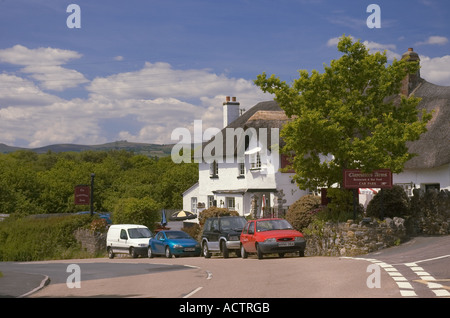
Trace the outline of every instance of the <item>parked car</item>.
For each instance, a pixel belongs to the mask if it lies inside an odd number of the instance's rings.
[[[111,225],[108,230],[107,235],[106,246],[109,258],[114,258],[115,254],[129,254],[131,257],[135,258],[140,255],[145,256],[147,253],[149,239],[152,235],[151,231],[144,225],[128,224],[118,224],[116,225]]]
[[[304,256],[304,252],[306,245],[306,241],[302,233],[293,229],[292,225],[287,220],[278,218],[272,219],[259,219],[249,221],[245,226],[240,237],[240,244],[241,254],[243,258],[247,258],[249,253],[256,253],[259,260],[262,259],[264,254],[273,253],[278,253],[279,257],[283,257],[285,253],[294,252],[298,253],[300,256]]]
[[[224,258],[229,258],[229,251],[235,252],[238,257],[240,257],[240,234],[246,223],[245,217],[240,216],[225,216],[221,217],[212,217],[207,219],[203,228],[202,237],[201,241],[203,254],[204,258],[210,258],[212,253],[218,253],[222,254]]]
[[[171,230],[165,230],[158,232],[154,238],[150,238],[148,246],[148,257],[151,258],[157,255],[165,255],[167,258],[183,256],[200,256],[201,252],[200,244],[193,238],[190,235],[183,231]]]
[[[108,225],[112,224],[111,215],[109,212],[93,212],[94,215],[98,215],[100,218],[105,219],[105,220],[107,224]],[[76,214],[90,214],[90,211],[82,211],[80,212],[76,212]]]

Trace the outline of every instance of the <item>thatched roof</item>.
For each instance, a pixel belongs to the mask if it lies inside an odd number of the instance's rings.
[[[412,92],[413,95],[422,99],[418,107],[420,110],[425,109],[429,112],[434,110],[433,116],[427,126],[428,131],[422,135],[419,140],[409,143],[408,146],[409,152],[417,154],[417,156],[408,161],[405,165],[405,169],[417,169],[438,167],[450,163],[450,86],[440,86],[430,83],[423,79],[420,79],[418,84]]]
[[[265,101],[257,104],[251,108],[222,130],[221,133],[223,140],[223,153],[225,156],[226,142],[226,129],[230,128],[234,129],[241,128],[245,131],[250,128],[255,128],[258,134],[260,128],[267,128],[267,145],[269,148],[272,144],[271,135],[271,128],[278,128],[281,130],[282,125],[286,122],[287,118],[284,112],[275,101]],[[238,152],[237,149],[237,142],[235,139],[234,144],[234,155],[236,156]],[[213,138],[212,140],[204,143],[203,148],[214,140]],[[280,139],[280,146],[282,147],[282,142]],[[215,154],[213,150],[212,154]]]
[[[412,87],[411,94],[422,99],[418,106],[419,110],[426,108],[427,112],[434,111],[433,117],[430,121],[427,126],[428,131],[421,136],[419,140],[408,143],[409,152],[417,155],[405,164],[405,169],[417,169],[438,167],[450,163],[450,86],[440,86],[432,84],[419,77],[416,87]],[[223,149],[225,149],[226,141],[225,128],[242,128],[245,130],[252,127],[257,130],[260,128],[267,128],[267,141],[269,146],[271,145],[270,132],[270,128],[278,128],[281,130],[282,126],[288,119],[284,112],[275,101],[268,101],[258,103],[222,130],[223,142]],[[284,145],[283,140],[280,138],[280,148]],[[204,146],[209,143],[207,141]]]

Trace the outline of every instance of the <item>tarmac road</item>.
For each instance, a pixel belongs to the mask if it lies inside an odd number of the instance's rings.
[[[378,297],[400,297],[398,288],[386,273],[381,273],[381,288],[375,289],[368,288],[366,282],[369,275],[367,271],[368,263],[364,261],[331,257],[300,257],[270,258],[259,260],[254,257],[243,259],[235,257],[224,259],[217,257],[207,259],[198,257],[172,259],[160,258],[148,259],[144,258],[134,259],[97,259],[9,264],[24,272],[33,271],[42,277],[47,271],[51,283],[27,297],[133,297],[156,298],[228,298],[232,297],[249,298],[267,298],[336,297],[341,298]],[[80,266],[81,278],[80,288],[69,288],[66,282],[70,274],[66,270],[69,264],[76,264]],[[10,290],[9,296],[13,296]]]
[[[137,258],[94,259],[17,263],[0,263],[0,271],[4,274],[0,279],[0,294],[4,297],[28,297],[33,298],[56,297],[90,297],[189,298],[274,298],[382,298],[417,297],[422,298],[449,297],[450,283],[450,236],[442,237],[423,237],[415,238],[401,246],[383,250],[376,253],[355,258],[323,257],[303,257],[267,258],[259,260],[252,256],[247,259],[233,257],[226,259],[217,256],[207,260],[202,257],[188,258]],[[67,281],[71,272],[67,271],[69,264],[76,264],[80,267],[81,288],[68,288]],[[372,264],[377,264],[383,269],[380,273],[380,288],[369,288],[367,283],[371,273],[367,267]],[[26,294],[35,289],[34,293]]]

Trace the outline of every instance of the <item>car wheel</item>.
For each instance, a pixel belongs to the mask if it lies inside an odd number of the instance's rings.
[[[299,251],[299,257],[304,257],[305,255],[304,251]]]
[[[223,241],[221,243],[221,250],[224,258],[228,258],[229,256],[229,251],[226,245],[226,243],[227,242]]]
[[[285,256],[285,253],[278,253],[279,257],[282,258]]]
[[[248,254],[245,249],[243,245],[241,243],[241,255],[243,259],[244,257],[244,259],[248,257]]]
[[[263,258],[263,254],[259,246],[259,245],[256,246],[257,254],[258,259],[262,259]]]
[[[133,246],[132,248],[131,246],[130,251],[129,253],[132,258],[137,258],[138,255],[137,254]]]
[[[172,258],[172,254],[169,247],[167,246],[165,250],[165,254],[166,258]]]
[[[153,258],[154,256],[151,248],[149,245],[148,250],[148,258]]]
[[[112,247],[109,247],[108,250],[108,257],[111,259],[113,259],[115,255],[113,252],[113,251]]]
[[[204,242],[203,245],[203,249],[202,247],[203,252],[203,256],[206,258],[210,258],[211,257],[211,253],[209,251],[207,244],[207,242]]]

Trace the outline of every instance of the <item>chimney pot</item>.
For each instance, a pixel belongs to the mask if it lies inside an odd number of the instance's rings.
[[[236,102],[236,97],[232,97],[232,101],[235,102]]]
[[[230,100],[230,96],[226,96],[226,101],[229,102]]]
[[[413,48],[408,48],[408,51],[412,52],[413,50]]]

